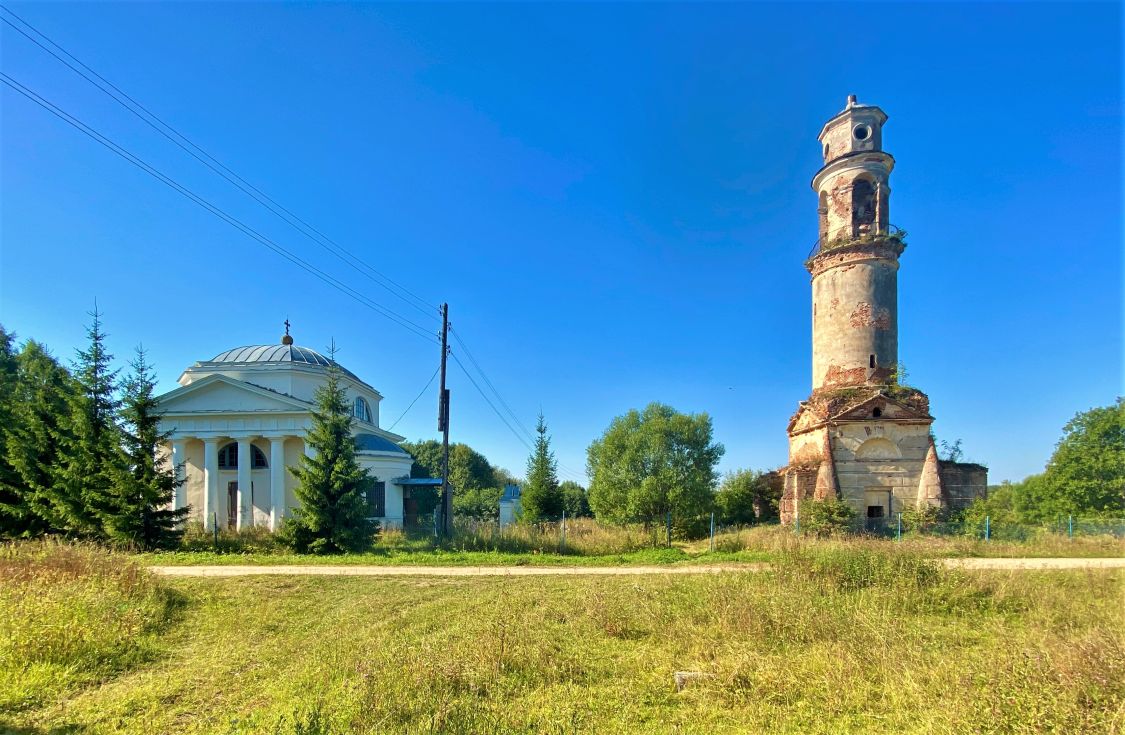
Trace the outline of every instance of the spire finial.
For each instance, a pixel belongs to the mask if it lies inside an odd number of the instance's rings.
[[[285,329],[285,335],[283,336],[281,341],[283,345],[293,345],[293,339],[290,334],[290,322],[287,317],[284,323]]]

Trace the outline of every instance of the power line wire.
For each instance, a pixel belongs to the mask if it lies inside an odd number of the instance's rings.
[[[500,411],[489,397],[480,386],[472,375],[456,355],[456,353],[451,351],[450,355],[466,376],[470,382],[501,421],[516,438],[519,441],[525,446],[529,453],[533,452],[534,448],[522,437]],[[570,478],[576,480],[585,479],[580,476],[570,471],[564,471],[564,474],[572,476]],[[559,467],[557,468],[562,470],[565,468]]]
[[[440,365],[439,365],[429,379],[424,387],[410,403],[400,416],[391,424],[387,431],[391,431],[409,412],[426,391],[429,389],[440,370]]]
[[[465,342],[459,335],[457,331],[451,326],[450,331],[485,383],[491,390],[517,426],[522,430],[529,440],[534,443],[536,439],[530,430],[524,425],[515,412],[503,397],[485,372],[483,368],[473,355]],[[584,473],[579,473],[556,460],[556,465],[559,470],[566,474],[576,477],[584,478]]]
[[[397,313],[378,304],[346,284],[301,258],[174,180],[129,151],[7,74],[0,71],[0,80],[12,89],[77,129],[89,137],[251,238],[352,299],[427,340],[436,343],[436,339],[424,327]]]
[[[132,97],[77,58],[57,43],[5,6],[0,5],[0,10],[5,11],[68,58],[61,56],[7,18],[0,16],[2,21],[101,91],[164,137],[267,209],[302,234],[352,268],[426,316],[435,317],[434,306],[356,256],[240,176]]]
[[[485,383],[492,391],[503,407],[529,440],[534,441],[534,436],[520,420],[516,414],[500,393],[484,371],[469,349],[467,345],[456,330],[451,325],[450,330],[456,340],[472,364],[480,374]]]
[[[404,286],[372,267],[243,178],[175,128],[6,6],[0,5],[0,9],[59,51],[62,56],[7,18],[0,16],[3,22],[108,96],[151,128],[284,221],[296,230],[367,278],[427,316],[432,316],[431,305]],[[22,85],[20,90],[13,86],[14,79],[6,77],[6,83],[72,125],[235,227],[339,290],[405,327],[409,324],[424,331],[423,327],[372,302],[319,269],[266,238],[155,169],[136,156]],[[525,436],[534,442],[534,437],[500,393],[457,333],[453,334],[481,377]],[[488,398],[460,361],[460,366],[483,397]],[[513,433],[519,437],[490,400],[490,405]],[[572,470],[560,465],[560,469],[576,475]]]

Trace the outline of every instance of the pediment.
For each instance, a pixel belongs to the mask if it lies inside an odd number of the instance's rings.
[[[849,407],[834,416],[829,417],[835,421],[853,421],[879,419],[888,420],[931,420],[932,418],[925,412],[898,401],[884,393],[880,392],[858,404]]]
[[[162,414],[193,414],[283,412],[289,413],[310,411],[312,406],[306,402],[296,398],[222,375],[212,375],[163,395],[157,399]]]

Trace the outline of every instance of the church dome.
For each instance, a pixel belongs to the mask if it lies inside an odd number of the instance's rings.
[[[235,362],[239,363],[262,362],[294,362],[327,367],[330,363],[329,359],[312,349],[293,345],[279,345],[275,344],[237,347],[221,353],[209,362],[224,363]]]
[[[253,345],[234,348],[221,353],[210,360],[208,364],[225,363],[250,364],[275,363],[286,363],[325,367],[331,365],[331,360],[318,352],[309,348],[289,344]],[[353,378],[358,379],[351,371],[339,366],[343,373]]]

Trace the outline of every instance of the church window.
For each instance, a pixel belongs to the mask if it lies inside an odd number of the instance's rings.
[[[222,447],[219,451],[218,456],[218,463],[219,469],[230,470],[238,469],[238,447],[237,442],[231,442]],[[252,469],[265,469],[269,467],[264,453],[258,447],[251,445],[251,449]]]
[[[355,417],[370,424],[372,420],[370,408],[368,403],[363,397],[358,397],[355,399],[354,412]]]
[[[875,368],[876,366],[876,357],[873,353],[869,357],[869,367],[871,368]]]
[[[853,130],[853,134],[856,139],[861,141],[867,139],[871,133],[871,129],[866,125],[857,125]]]
[[[877,407],[875,408],[874,408],[872,413],[873,417],[877,418],[881,417],[882,413],[882,409],[878,407]]]
[[[386,514],[385,506],[386,502],[386,495],[385,482],[379,481],[378,482],[370,483],[366,491],[366,496],[368,511],[368,517],[375,518],[384,517]]]

